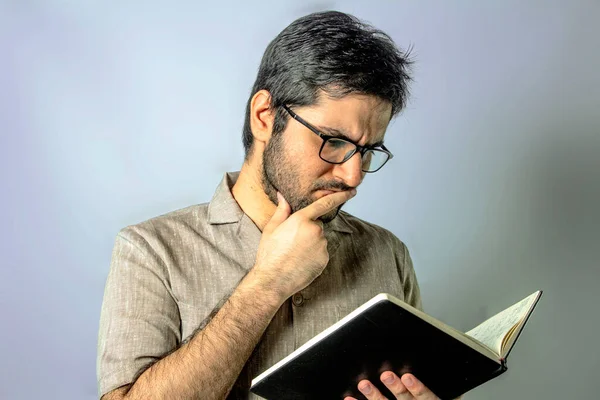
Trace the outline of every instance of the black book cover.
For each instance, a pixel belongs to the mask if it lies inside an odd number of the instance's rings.
[[[358,381],[368,378],[387,398],[394,398],[378,378],[383,371],[392,370],[399,376],[410,371],[441,399],[453,399],[491,379],[501,374],[507,369],[504,360],[495,360],[481,353],[392,302],[381,294],[378,300],[364,310],[311,346],[267,375],[253,381],[252,392],[267,399],[297,400],[304,399],[342,399],[348,395],[361,399],[366,399],[357,389]]]

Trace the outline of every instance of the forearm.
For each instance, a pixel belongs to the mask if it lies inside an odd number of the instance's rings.
[[[267,326],[284,300],[272,295],[264,294],[252,271],[242,281],[228,300],[204,329],[200,331],[189,341],[181,346],[178,350],[161,360],[145,371],[131,387],[125,398],[130,399],[148,398],[149,394],[154,398],[211,399],[223,399],[228,394]],[[260,290],[261,296],[256,295]]]

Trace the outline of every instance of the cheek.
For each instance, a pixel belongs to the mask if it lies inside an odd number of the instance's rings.
[[[313,142],[309,140],[302,140],[299,138],[296,140],[291,139],[288,135],[287,145],[288,155],[298,160],[305,162],[309,162],[310,160],[319,159],[319,153],[320,147]]]
[[[331,169],[332,165],[322,160],[319,155],[320,146],[317,146],[315,142],[298,140],[298,141],[291,143],[287,146],[287,158],[290,163],[296,166],[296,170],[300,173],[300,180],[304,177],[310,177],[310,179],[315,179],[324,174]]]

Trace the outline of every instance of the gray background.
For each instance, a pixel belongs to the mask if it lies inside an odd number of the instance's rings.
[[[290,21],[308,12],[333,8],[353,13],[389,33],[401,47],[414,46],[416,80],[408,109],[390,126],[386,141],[397,157],[380,172],[368,177],[347,210],[394,231],[411,248],[427,312],[464,331],[539,288],[546,293],[509,360],[509,373],[467,394],[466,399],[597,398],[599,312],[596,290],[599,279],[597,250],[600,240],[600,117],[600,48],[599,5],[598,1],[494,2],[369,1],[319,2],[280,1],[253,3],[178,1],[0,1],[0,115],[1,238],[0,303],[3,319],[0,340],[0,399],[95,399],[95,356],[99,313],[113,240],[119,228],[184,206],[209,200],[224,171],[238,169],[242,161],[241,129],[244,108],[264,47]]]

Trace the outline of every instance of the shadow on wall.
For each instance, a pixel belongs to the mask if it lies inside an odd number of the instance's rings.
[[[556,257],[559,265],[569,265],[571,272],[584,273],[593,268],[593,255],[597,250],[600,238],[600,127],[580,127],[581,131],[565,130],[560,137],[546,144],[540,166],[540,188],[536,218],[541,226],[539,230],[543,235],[544,245],[541,251],[549,251]]]
[[[598,279],[597,247],[600,242],[600,137],[597,127],[571,124],[568,128],[564,122],[540,127],[527,135],[534,139],[527,150],[518,155],[508,157],[510,164],[497,181],[489,183],[490,202],[486,212],[473,218],[482,218],[470,236],[468,245],[451,255],[442,273],[447,273],[447,279],[436,279],[432,286],[447,285],[462,294],[451,300],[451,306],[444,308],[439,304],[432,304],[435,313],[443,320],[452,320],[457,328],[467,330],[497,312],[496,305],[505,303],[509,292],[515,300],[538,289],[546,289],[548,295],[564,293],[568,286],[574,290],[587,278]],[[473,299],[483,300],[474,309]],[[434,291],[449,292],[440,286]]]

